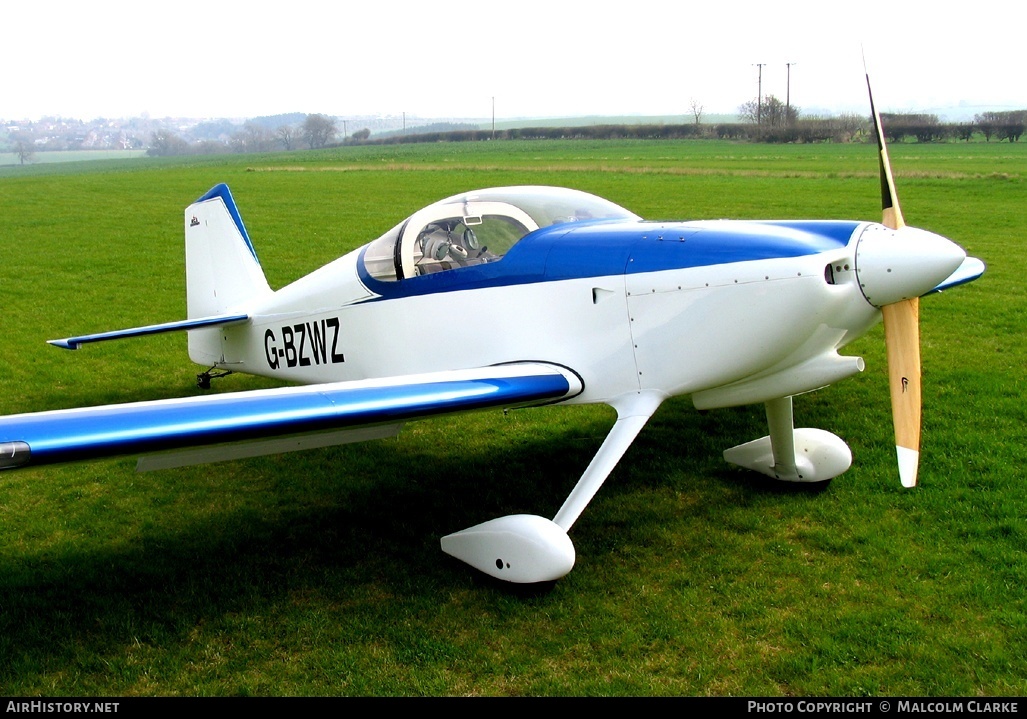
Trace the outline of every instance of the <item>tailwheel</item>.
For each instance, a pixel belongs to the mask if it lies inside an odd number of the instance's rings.
[[[211,388],[211,381],[217,378],[221,378],[232,374],[231,370],[216,371],[215,366],[206,371],[198,374],[196,376],[197,387],[204,390],[207,390]]]

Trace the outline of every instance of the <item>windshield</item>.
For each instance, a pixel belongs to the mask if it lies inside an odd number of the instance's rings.
[[[565,223],[615,219],[636,220],[640,218],[614,203],[584,192],[563,188],[531,186],[479,190],[451,197],[426,207],[370,244],[365,253],[364,264],[369,274],[375,279],[387,281],[411,278],[436,272],[498,261],[524,236],[537,229]]]
[[[576,190],[566,188],[535,186],[523,186],[486,189],[452,197],[438,204],[481,201],[500,202],[514,206],[531,216],[538,228],[567,222],[609,219],[639,220],[640,218],[622,207],[600,197]]]

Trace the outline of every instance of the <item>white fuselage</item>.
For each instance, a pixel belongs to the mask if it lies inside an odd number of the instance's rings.
[[[372,292],[359,270],[362,250],[357,250],[248,307],[251,324],[221,329],[221,367],[302,383],[363,379],[526,361],[543,361],[568,367],[582,377],[585,390],[571,402],[608,402],[628,393],[651,389],[667,396],[690,394],[789,370],[819,356],[831,356],[878,321],[880,312],[865,301],[855,278],[853,255],[863,226],[857,225],[847,245],[811,254],[648,271],[509,284],[387,298]],[[818,377],[804,391],[823,385]]]

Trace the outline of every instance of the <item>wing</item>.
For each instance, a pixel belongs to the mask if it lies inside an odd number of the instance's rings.
[[[580,393],[583,385],[577,375],[565,368],[543,363],[517,363],[508,365],[370,380],[314,385],[14,415],[0,418],[0,470],[128,454],[143,454],[240,442],[259,443],[261,451],[237,453],[231,449],[211,448],[190,460],[161,465],[187,464],[333,444],[375,437],[343,434],[358,427],[389,426],[417,418],[494,407],[508,407],[559,401]],[[300,446],[288,446],[273,438],[301,437]]]

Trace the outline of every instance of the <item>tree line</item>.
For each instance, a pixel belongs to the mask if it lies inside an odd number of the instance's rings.
[[[855,114],[825,117],[802,114],[800,109],[770,95],[739,106],[739,123],[702,123],[702,107],[692,102],[693,121],[679,124],[605,124],[564,127],[529,127],[494,130],[440,126],[423,131],[389,134],[373,138],[366,127],[337,142],[338,128],[334,119],[322,114],[307,115],[302,122],[271,127],[264,123],[249,121],[232,133],[227,141],[207,140],[191,143],[168,129],[153,132],[148,155],[156,156],[234,152],[266,152],[275,150],[316,149],[344,144],[401,144],[427,142],[535,139],[719,139],[778,143],[853,142],[875,137],[871,118]],[[944,123],[936,115],[882,113],[882,123],[888,142],[941,142],[953,140],[969,141],[979,136],[986,140],[1019,142],[1027,125],[1027,110],[1004,112],[979,113],[973,121]]]
[[[775,143],[851,142],[875,137],[870,117],[853,114],[825,117],[801,114],[801,110],[770,95],[739,106],[739,123],[703,123],[701,108],[693,101],[693,121],[679,124],[605,124],[564,127],[529,127],[494,130],[443,127],[371,138],[370,130],[365,128],[337,142],[338,128],[334,119],[322,114],[306,115],[302,123],[271,126],[250,120],[230,135],[228,141],[206,140],[192,143],[168,129],[153,132],[148,155],[156,156],[234,152],[266,152],[275,150],[316,149],[344,144],[401,144],[425,142],[537,139],[721,139]],[[969,141],[979,136],[986,140],[1019,142],[1027,126],[1027,110],[979,113],[972,121],[944,123],[935,114],[882,113],[882,123],[888,142],[943,142],[952,140]]]
[[[400,144],[426,142],[537,139],[718,139],[775,143],[851,142],[875,139],[871,117],[854,114],[825,117],[801,114],[800,110],[769,95],[759,103],[755,99],[739,107],[739,123],[702,123],[702,107],[693,101],[693,121],[679,124],[602,124],[583,126],[545,127],[528,127],[496,130],[468,129],[442,129],[362,139],[363,143],[384,144]],[[966,141],[973,139],[1019,141],[1027,124],[1027,110],[1006,112],[989,112],[978,114],[972,122],[943,123],[936,115],[883,113],[882,122],[888,141],[894,143],[913,141],[923,142]]]
[[[872,119],[858,116],[843,116],[839,118],[802,117],[799,109],[782,102],[772,95],[741,104],[738,116],[747,127],[738,131],[738,137],[773,142],[802,142],[832,140],[848,141],[868,132],[874,133]],[[1027,110],[986,112],[975,115],[974,120],[949,123],[943,122],[935,114],[899,113],[881,113],[882,124],[887,141],[894,143],[915,140],[919,142],[942,142],[952,140],[970,141],[979,135],[986,141],[997,140],[1019,141],[1027,126]]]
[[[769,95],[743,103],[738,110],[738,122],[703,123],[703,105],[693,98],[690,104],[690,118],[678,124],[606,124],[556,127],[546,126],[490,130],[464,124],[441,123],[409,130],[376,132],[374,138],[367,127],[339,139],[337,119],[323,114],[306,115],[298,113],[251,119],[241,126],[226,120],[210,120],[180,131],[161,127],[155,130],[148,119],[129,121],[144,126],[135,128],[150,133],[148,156],[199,155],[232,152],[249,153],[332,147],[344,144],[393,144],[422,142],[536,139],[710,139],[778,143],[851,142],[875,138],[871,118],[856,114],[823,117],[803,114],[800,109]],[[882,113],[883,126],[889,142],[1020,141],[1027,127],[1027,109],[978,113],[972,120],[948,123],[931,114]],[[32,161],[38,149],[64,149],[60,137],[46,135],[28,128],[0,128],[0,151],[13,152],[22,164]],[[98,128],[74,128],[76,141],[102,141],[104,146],[123,145],[129,139],[141,145],[124,122],[111,131],[101,119]],[[101,131],[120,133],[117,137],[97,134]]]
[[[1018,142],[1023,135],[1027,126],[1027,110],[988,112],[977,114],[972,122],[942,123],[936,115],[924,114],[882,114],[882,124],[886,138],[890,142],[900,142],[912,139],[922,142],[941,142],[951,140],[969,141],[979,134],[987,141],[994,139],[1001,141]]]
[[[147,154],[154,157],[196,154],[217,154],[227,152],[249,153],[282,150],[288,151],[301,148],[318,149],[334,144],[338,133],[336,119],[323,114],[309,114],[299,123],[284,122],[276,125],[270,125],[265,121],[249,120],[238,129],[233,129],[226,139],[205,139],[193,142],[170,129],[162,128],[152,132]],[[365,129],[352,134],[353,141],[367,140],[371,131]]]

